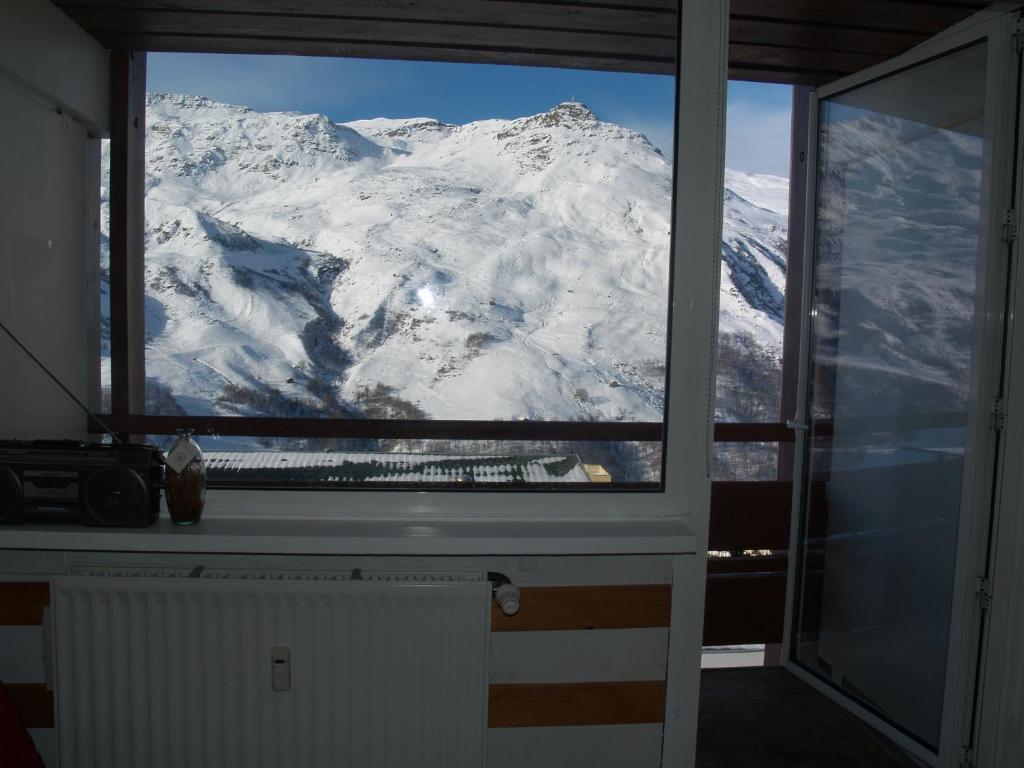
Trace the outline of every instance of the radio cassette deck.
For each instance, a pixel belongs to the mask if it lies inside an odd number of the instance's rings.
[[[59,523],[114,527],[146,527],[155,522],[159,514],[159,497],[164,465],[158,448],[145,445],[108,445],[67,441],[0,441],[0,524],[39,523]]]

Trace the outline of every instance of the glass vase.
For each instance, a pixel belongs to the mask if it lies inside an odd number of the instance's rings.
[[[172,521],[178,525],[193,525],[200,520],[205,503],[206,493],[206,471],[204,458],[200,447],[189,433],[180,433],[178,438],[168,453],[168,460],[165,475],[165,493],[168,510]]]

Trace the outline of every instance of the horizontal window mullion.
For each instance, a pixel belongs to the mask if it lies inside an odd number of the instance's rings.
[[[491,421],[244,417],[218,416],[168,416],[103,414],[99,417],[107,427],[118,433],[168,435],[186,429],[200,435],[319,438],[492,440],[622,441],[657,442],[662,441],[664,426],[659,422]],[[794,433],[787,425],[779,423],[720,423],[715,423],[714,436],[715,442],[792,442]],[[106,430],[95,420],[90,421],[90,432],[100,435]]]
[[[199,435],[244,436],[303,438],[496,440],[618,441],[661,442],[664,428],[661,422],[489,421],[304,418],[121,415],[104,414],[99,417],[107,427],[117,433],[169,435],[185,429]],[[93,419],[89,429],[94,433],[104,433],[104,428]]]
[[[605,483],[559,482],[486,482],[482,481],[448,482],[380,480],[373,482],[361,481],[357,482],[324,480],[320,481],[304,481],[298,480],[266,481],[241,479],[233,480],[217,476],[208,479],[207,488],[219,490],[274,491],[312,491],[335,492],[339,490],[376,492],[384,492],[400,490],[427,491],[441,491],[506,492],[512,489],[518,493],[559,492],[588,492],[629,491],[662,492],[662,484],[658,482],[630,481]]]

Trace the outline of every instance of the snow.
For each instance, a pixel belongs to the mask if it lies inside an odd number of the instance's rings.
[[[147,377],[170,396],[171,408],[199,414],[348,415],[496,420],[661,420],[664,392],[672,166],[639,132],[601,120],[584,105],[569,101],[533,117],[446,125],[430,118],[361,120],[339,125],[318,114],[262,113],[197,97],[150,94],[147,103],[146,254]],[[723,241],[722,328],[779,357],[785,270],[787,180],[728,171]]]
[[[725,169],[725,186],[738,196],[753,202],[761,208],[783,216],[788,216],[789,196],[789,179],[782,177],[765,174],[749,174],[729,169]]]

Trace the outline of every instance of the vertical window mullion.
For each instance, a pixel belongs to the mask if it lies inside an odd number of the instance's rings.
[[[111,55],[112,117],[110,155],[110,312],[111,338],[111,409],[113,414],[124,416],[144,412],[145,380],[144,284],[145,168],[145,111],[146,57],[144,52],[114,51]]]
[[[784,423],[796,415],[799,370],[801,321],[803,314],[803,280],[807,207],[808,158],[810,87],[795,86],[793,91],[791,139],[789,217],[784,326],[783,336],[780,422]],[[793,469],[794,443],[784,442],[779,445],[777,479],[791,480]]]

